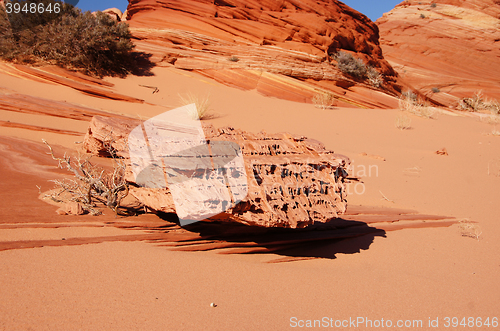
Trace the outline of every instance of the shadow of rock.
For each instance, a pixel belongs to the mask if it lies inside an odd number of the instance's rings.
[[[180,251],[206,251],[213,250],[223,254],[249,254],[268,253],[273,262],[286,262],[305,259],[325,258],[334,259],[337,254],[352,254],[369,249],[375,237],[385,237],[386,232],[414,228],[447,227],[458,222],[452,217],[419,214],[415,211],[399,209],[349,205],[346,213],[340,218],[335,218],[324,224],[318,223],[302,229],[272,228],[259,227],[227,222],[197,222],[183,228],[178,225],[178,217],[174,214],[145,214],[134,217],[115,217],[112,212],[94,219],[92,216],[54,216],[54,207],[39,200],[39,193],[32,188],[60,175],[55,169],[53,161],[41,143],[28,142],[15,138],[2,137],[0,141],[0,182],[5,189],[0,194],[9,204],[0,210],[0,229],[14,229],[100,227],[112,226],[120,229],[142,230],[142,232],[118,235],[93,237],[77,236],[71,238],[27,240],[9,240],[0,242],[0,250],[25,249],[37,247],[95,244],[106,242],[133,242],[142,241]]]
[[[272,262],[284,262],[290,260],[314,258],[323,258],[334,259],[337,253],[353,254],[368,249],[376,236],[385,237],[385,231],[368,225],[362,222],[336,218],[325,224],[314,225],[303,229],[271,228],[252,227],[233,223],[216,223],[198,222],[185,227],[188,231],[199,234],[199,240],[191,240],[177,243],[175,250],[192,251],[225,249],[219,253],[226,254],[246,254],[273,253],[284,257]]]
[[[447,227],[457,222],[454,218],[444,216],[419,214],[415,211],[399,209],[361,206],[351,206],[342,218],[335,218],[324,224],[320,223],[300,229],[255,227],[236,223],[214,222],[199,222],[191,224],[182,228],[176,224],[177,220],[175,214],[164,214],[160,217],[169,223],[168,230],[156,228],[164,232],[164,238],[152,241],[179,251],[204,251],[215,250],[222,254],[249,254],[272,253],[282,257],[269,262],[286,262],[298,260],[320,258],[335,259],[337,254],[355,254],[368,249],[373,242],[375,237],[386,237],[386,231],[392,231],[413,228]]]
[[[131,57],[133,61],[133,64],[131,69],[131,73],[136,76],[154,76],[151,70],[156,65],[150,60],[153,54],[141,52],[132,52]]]

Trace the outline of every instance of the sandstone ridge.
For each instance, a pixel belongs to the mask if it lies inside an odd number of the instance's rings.
[[[500,100],[500,84],[497,76],[500,71],[500,2],[492,0],[435,0],[431,1],[404,1],[376,22],[380,28],[381,44],[386,59],[390,62],[401,77],[420,92],[442,104],[455,107],[459,99],[471,96],[481,89],[487,97]]]
[[[365,16],[338,1],[248,1],[230,0],[225,1],[193,0],[182,1],[172,0],[166,1],[130,0],[127,10],[127,18],[138,50],[153,54],[152,60],[159,66],[171,66],[200,73],[228,85],[246,89],[255,89],[263,94],[301,102],[310,102],[314,94],[323,91],[331,91],[337,96],[338,106],[383,107],[394,106],[394,99],[383,93],[373,93],[375,89],[367,83],[342,74],[337,68],[332,55],[341,50],[350,52],[381,73],[385,82],[380,90],[395,96],[400,89],[397,75],[384,58],[378,41],[379,35],[377,26]]]

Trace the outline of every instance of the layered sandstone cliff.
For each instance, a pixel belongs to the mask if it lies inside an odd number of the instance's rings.
[[[171,66],[182,69],[196,71],[226,84],[244,89],[255,89],[266,95],[304,102],[310,102],[313,96],[320,91],[331,91],[336,95],[338,105],[351,106],[389,107],[395,105],[395,100],[386,94],[395,95],[400,88],[397,75],[384,58],[379,43],[378,27],[362,14],[335,0],[308,1],[285,0],[276,1],[206,0],[130,0],[127,10],[127,18],[138,50],[153,54],[152,60],[158,65]],[[384,81],[378,92],[369,83],[341,74],[332,55],[342,50],[350,52],[381,73]]]
[[[428,0],[426,1],[404,1],[376,22],[380,28],[381,44],[385,58],[389,61],[402,77],[420,92],[446,105],[455,106],[459,98],[470,97],[480,89],[486,96],[500,100],[500,81],[497,76],[500,71],[500,2],[495,0]]]

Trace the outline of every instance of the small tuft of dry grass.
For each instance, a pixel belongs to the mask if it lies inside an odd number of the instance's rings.
[[[494,114],[500,114],[500,103],[496,100],[484,98],[482,91],[477,91],[472,98],[464,98],[459,101],[459,108],[464,111],[477,112],[484,112],[488,111]]]
[[[334,94],[329,92],[324,92],[326,93],[319,93],[315,95],[314,96],[312,100],[316,108],[325,109],[332,109],[335,101],[335,97]]]
[[[367,75],[368,83],[372,86],[376,88],[379,88],[383,83],[383,77],[381,73],[380,73],[374,68],[370,66],[368,66]]]
[[[483,115],[480,120],[483,122],[484,122],[493,126],[492,132],[488,134],[490,135],[497,136],[500,136],[500,131],[498,130],[497,129],[497,125],[500,124],[500,115],[492,114],[488,115]]]
[[[500,124],[500,115],[490,114],[492,115],[488,115],[484,116],[484,114],[481,118],[481,121],[489,124],[494,125]]]
[[[209,93],[204,96],[199,96],[190,92],[184,95],[179,94],[179,98],[182,105],[183,106],[191,104],[195,104],[197,110],[197,114],[193,114],[195,119],[204,120],[208,119],[212,117],[210,113],[211,109],[210,108],[210,97]]]
[[[482,233],[482,232],[479,226],[476,222],[473,222],[468,219],[463,219],[459,221],[459,230],[462,236],[467,237],[473,238],[474,239],[479,240]]]
[[[500,131],[496,130],[498,129],[493,129],[491,133],[490,134],[494,136],[500,136]]]
[[[434,118],[436,111],[433,107],[428,106],[424,104],[421,99],[419,99],[417,95],[411,91],[407,91],[402,94],[399,99],[399,106],[400,110],[405,111],[411,113],[420,117],[427,118],[429,119]]]
[[[423,106],[418,109],[419,111],[420,112],[416,115],[418,116],[429,119],[432,119],[436,118],[436,108],[429,106]]]
[[[397,116],[395,125],[396,127],[397,128],[401,130],[407,130],[411,128],[411,119],[406,113],[402,112]]]

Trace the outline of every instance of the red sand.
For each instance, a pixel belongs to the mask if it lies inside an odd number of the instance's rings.
[[[154,68],[155,76],[105,79],[116,85],[108,89],[118,94],[145,100],[144,104],[98,98],[84,94],[67,86],[49,84],[1,74],[0,87],[14,93],[70,103],[114,114],[148,118],[179,105],[178,93],[192,92],[200,96],[210,92],[215,126],[230,125],[249,131],[292,132],[323,141],[328,148],[353,158],[355,175],[362,176],[365,167],[364,195],[353,194],[347,199],[351,205],[412,209],[422,213],[475,220],[482,232],[479,240],[461,236],[458,225],[441,224],[440,228],[421,222],[376,223],[375,227],[387,230],[384,236],[371,234],[319,246],[295,247],[295,254],[223,254],[226,250],[184,252],[163,246],[166,231],[175,236],[170,224],[153,215],[115,219],[111,212],[104,216],[57,216],[54,207],[39,200],[37,185],[44,191],[54,187],[47,180],[61,177],[40,141],[44,137],[62,153],[62,146],[73,149],[81,138],[67,133],[36,130],[35,126],[85,133],[86,120],[55,117],[41,107],[38,115],[2,111],[15,126],[0,126],[0,196],[2,200],[0,213],[0,330],[279,330],[291,328],[291,317],[301,320],[365,318],[375,321],[421,320],[426,330],[430,319],[439,318],[439,329],[444,329],[445,317],[499,318],[500,226],[497,218],[500,177],[500,137],[489,135],[493,126],[473,118],[441,114],[433,121],[412,116],[412,130],[400,131],[394,126],[398,110],[357,109],[318,110],[311,105],[284,101],[222,86],[197,75],[166,68]],[[161,92],[155,94],[138,84],[158,86]],[[449,156],[434,154],[445,147]]]

